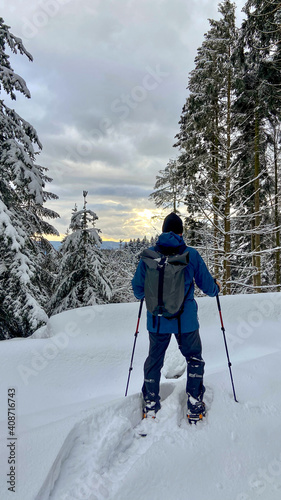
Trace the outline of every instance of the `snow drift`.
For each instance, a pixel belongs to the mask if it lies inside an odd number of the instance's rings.
[[[205,382],[208,413],[206,419],[196,426],[189,426],[185,419],[185,363],[172,337],[162,372],[161,394],[162,405],[157,422],[151,422],[147,438],[140,438],[138,432],[141,427],[141,401],[142,369],[148,346],[145,317],[141,321],[128,397],[124,397],[138,310],[137,303],[87,307],[66,312],[52,317],[45,328],[38,330],[31,339],[2,341],[1,386],[1,450],[0,459],[1,475],[0,494],[2,499],[31,500],[136,500],[148,497],[154,500],[186,499],[209,500],[253,500],[260,497],[270,500],[280,499],[281,484],[280,411],[281,407],[280,368],[281,339],[280,335],[281,293],[222,297],[221,302],[236,391],[239,403],[234,402],[215,298],[198,298],[203,353],[206,364]],[[7,479],[8,467],[7,392],[12,386],[16,391],[16,494],[8,490]]]

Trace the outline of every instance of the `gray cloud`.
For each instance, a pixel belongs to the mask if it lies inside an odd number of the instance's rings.
[[[50,202],[50,206],[62,215],[56,225],[60,232],[65,232],[75,202],[81,202],[82,190],[88,189],[91,208],[96,210],[104,236],[117,239],[143,236],[145,231],[154,232],[154,225],[147,223],[142,225],[142,218],[138,214],[146,209],[152,212],[155,206],[146,198],[153,189],[156,173],[165,167],[170,158],[176,158],[177,152],[173,147],[181,110],[187,95],[188,72],[192,70],[197,47],[201,45],[204,33],[209,29],[208,18],[218,18],[217,0],[141,0],[82,0],[29,0],[0,0],[5,22],[10,25],[14,34],[21,37],[34,58],[32,65],[21,55],[11,55],[12,66],[27,82],[33,96],[30,101],[20,96],[12,106],[36,128],[44,147],[39,163],[49,168],[50,175],[54,180],[48,188],[60,196],[60,200]],[[238,0],[237,5],[241,8],[244,0]]]

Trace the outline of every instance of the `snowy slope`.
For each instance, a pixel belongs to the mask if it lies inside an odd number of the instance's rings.
[[[141,427],[141,399],[139,393],[142,382],[142,368],[148,347],[145,318],[141,320],[128,396],[124,397],[137,317],[138,303],[90,307],[66,312],[51,318],[47,326],[29,338],[1,342],[2,355],[1,372],[0,498],[22,500],[115,500],[162,499],[230,500],[281,499],[281,448],[280,444],[281,376],[280,356],[281,346],[281,293],[222,297],[221,301],[236,390],[239,403],[234,402],[225,352],[215,299],[205,298],[198,299],[204,358],[206,362],[206,403],[209,410],[206,420],[199,425],[190,427],[185,420],[185,363],[172,338],[162,373],[162,405],[157,422],[151,422],[147,438],[139,438],[138,431]],[[7,398],[8,388],[16,388],[16,494],[7,490],[8,459]],[[180,379],[169,378],[181,374]]]

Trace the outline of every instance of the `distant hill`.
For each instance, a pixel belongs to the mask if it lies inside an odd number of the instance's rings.
[[[49,243],[51,243],[56,250],[60,250],[59,249],[61,245],[61,242],[59,241],[49,241]]]
[[[119,249],[120,247],[120,243],[115,241],[103,241],[101,247],[103,249]]]
[[[103,241],[101,247],[103,249],[117,249],[120,247],[120,243],[115,241]],[[50,241],[50,242],[56,250],[59,250],[61,243],[60,241]]]

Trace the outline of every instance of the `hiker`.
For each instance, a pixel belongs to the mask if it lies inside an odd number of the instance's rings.
[[[182,237],[183,225],[181,218],[176,213],[171,213],[164,220],[161,234],[155,246],[150,248],[166,256],[182,254],[188,251],[189,257],[189,262],[184,271],[184,301],[181,314],[171,319],[161,316],[154,315],[147,311],[147,326],[150,342],[149,353],[144,365],[144,380],[142,391],[144,403],[143,418],[154,417],[161,406],[159,393],[160,385],[160,377],[166,351],[170,342],[171,335],[174,334],[180,349],[187,362],[187,381],[186,385],[187,401],[187,415],[190,422],[201,419],[205,414],[205,406],[203,399],[205,388],[203,384],[204,365],[197,313],[197,304],[194,298],[194,282],[206,294],[214,298],[219,292],[220,286],[211,275],[198,251],[191,247],[187,247]],[[144,288],[145,290],[146,264],[141,258],[135,273],[132,284],[135,297],[140,300],[145,298]]]

